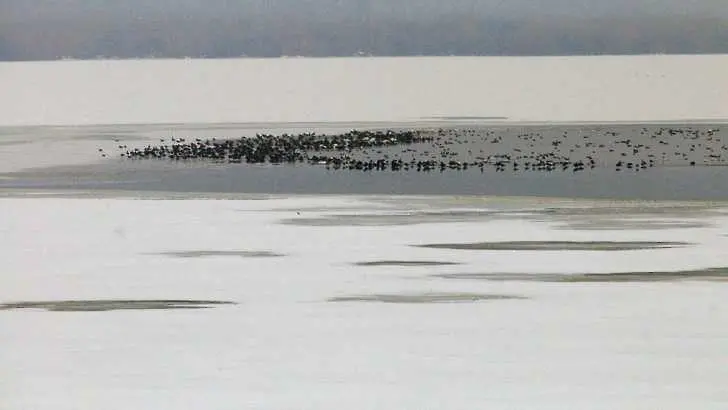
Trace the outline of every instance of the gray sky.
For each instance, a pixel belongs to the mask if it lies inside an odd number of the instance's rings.
[[[725,0],[453,0],[447,1],[435,0],[237,0],[21,0],[0,0],[0,18],[7,20],[28,19],[71,16],[92,16],[96,14],[109,14],[147,16],[154,17],[160,14],[173,13],[193,16],[218,15],[222,13],[234,13],[245,15],[306,13],[314,11],[319,15],[344,16],[366,12],[376,15],[392,14],[417,18],[454,13],[474,12],[482,15],[508,16],[560,15],[577,17],[592,16],[648,14],[659,15],[718,15],[728,17],[728,5]]]
[[[0,0],[0,6],[6,15],[15,11],[22,10],[34,13],[50,10],[61,13],[87,12],[93,10],[137,10],[141,13],[158,11],[183,10],[202,13],[221,10],[237,10],[244,12],[249,10],[268,11],[278,11],[290,8],[301,9],[316,7],[347,9],[370,6],[379,10],[409,10],[415,13],[442,12],[457,10],[473,10],[497,13],[537,13],[552,12],[569,14],[580,13],[631,13],[636,10],[658,13],[713,13],[728,14],[725,0],[534,0],[452,0],[448,1],[432,0],[248,0],[97,0]]]
[[[358,51],[386,55],[447,54],[554,54],[675,52],[680,53],[728,52],[728,0],[339,0],[0,0],[0,60],[49,59],[62,57],[91,58],[99,55],[124,57],[165,56],[193,56],[226,57],[242,55],[273,56],[284,54],[319,55],[350,55]]]

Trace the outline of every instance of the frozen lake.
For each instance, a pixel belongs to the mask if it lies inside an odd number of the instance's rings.
[[[721,409],[728,400],[726,351],[728,208],[696,204],[585,202],[486,198],[416,197],[262,197],[234,200],[181,200],[10,198],[0,200],[3,272],[0,283],[0,360],[4,372],[0,390],[4,409],[153,408],[279,408],[330,409],[429,408],[470,409],[481,404],[490,408]]]
[[[354,128],[463,127],[520,126],[588,127],[591,120],[629,135],[631,128],[673,126],[708,130],[724,127],[728,116],[728,56],[569,57],[565,58],[388,58],[0,63],[0,326],[0,408],[5,409],[323,409],[522,409],[723,409],[728,401],[728,325],[728,212],[726,166],[667,166],[619,176],[602,168],[555,178],[537,174],[367,174],[311,168],[118,161],[117,145],[144,146],[169,137],[236,137],[257,132],[345,131]],[[710,136],[715,147],[727,142],[724,129]]]

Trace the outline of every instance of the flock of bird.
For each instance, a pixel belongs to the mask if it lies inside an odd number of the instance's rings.
[[[476,169],[482,172],[489,167],[497,172],[512,171],[566,171],[577,172],[598,167],[610,167],[617,171],[627,170],[638,171],[657,166],[672,166],[721,165],[728,156],[728,143],[718,128],[705,126],[689,127],[650,126],[620,127],[603,126],[529,127],[523,127],[426,129],[373,131],[357,130],[335,135],[321,135],[314,133],[272,135],[265,134],[235,139],[172,138],[160,140],[160,144],[130,149],[125,145],[120,145],[121,157],[129,159],[162,159],[180,161],[204,160],[231,163],[264,164],[304,163],[322,166],[334,170],[387,171],[417,171],[421,172]]]

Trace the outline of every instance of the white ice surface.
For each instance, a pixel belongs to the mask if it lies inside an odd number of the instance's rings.
[[[728,217],[705,217],[712,227],[647,231],[555,231],[547,222],[495,221],[366,227],[316,227],[279,224],[280,219],[327,214],[321,207],[369,207],[366,201],[339,197],[294,197],[259,201],[184,201],[73,199],[0,199],[0,303],[28,300],[95,299],[213,299],[237,301],[238,305],[199,310],[82,312],[0,311],[0,408],[4,410],[35,409],[417,409],[724,409],[728,400],[728,304],[728,282],[599,283],[593,284],[449,280],[429,276],[436,273],[537,272],[607,272],[728,267]],[[420,243],[542,239],[546,240],[676,240],[696,243],[685,248],[615,252],[452,251],[409,247]],[[417,292],[422,291],[491,293],[523,296],[528,299],[439,304],[330,303],[326,298],[355,294]],[[279,258],[208,257],[179,259],[158,253],[187,250],[267,250],[287,255]],[[410,267],[357,267],[350,263],[381,259],[456,261],[463,265]],[[380,202],[370,212],[382,212]]]
[[[75,61],[0,63],[0,125],[63,125],[141,123],[315,122],[350,121],[413,121],[423,117],[452,116],[506,117],[513,121],[656,121],[695,119],[728,119],[728,55],[649,55],[637,56],[530,57],[458,57],[279,59],[181,60]]]

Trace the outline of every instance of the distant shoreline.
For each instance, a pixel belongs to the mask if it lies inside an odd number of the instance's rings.
[[[493,54],[470,55],[466,54],[428,55],[336,55],[326,56],[304,55],[256,56],[237,56],[215,57],[204,56],[174,57],[124,57],[102,56],[94,58],[84,58],[62,57],[43,59],[16,60],[0,59],[0,64],[66,62],[70,63],[87,62],[116,62],[171,61],[196,61],[255,60],[332,60],[336,59],[347,60],[396,59],[439,59],[444,58],[467,59],[542,59],[581,58],[587,59],[602,58],[636,58],[710,56],[728,56],[728,53],[702,52],[696,53],[643,53],[621,54],[616,53],[570,54],[505,54],[501,55]]]
[[[0,125],[0,131],[37,129],[42,130],[91,130],[99,128],[117,128],[132,127],[136,130],[143,129],[152,130],[167,129],[171,131],[182,130],[248,129],[253,130],[268,129],[314,128],[321,129],[380,129],[384,128],[395,129],[405,128],[409,129],[443,127],[475,126],[479,127],[548,126],[572,126],[591,125],[595,126],[628,125],[723,125],[728,124],[728,118],[661,119],[647,120],[606,120],[568,121],[518,120],[505,117],[495,117],[437,116],[435,117],[425,117],[415,120],[389,121],[339,121],[281,122],[276,121],[266,122],[193,122],[189,123],[175,122],[143,123],[110,123],[88,124],[54,124]]]

